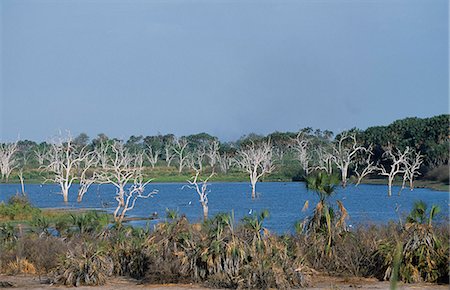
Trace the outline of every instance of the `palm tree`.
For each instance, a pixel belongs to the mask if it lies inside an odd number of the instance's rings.
[[[410,213],[406,219],[407,224],[408,223],[415,224],[425,224],[425,221],[429,227],[430,226],[431,226],[433,220],[440,211],[440,207],[436,205],[432,205],[427,218],[427,205],[424,201],[420,200],[415,202],[413,208]]]
[[[432,226],[432,221],[440,211],[440,207],[433,205],[428,212],[426,202],[420,201],[416,201],[412,210],[406,219],[406,223],[401,233],[399,250],[397,250],[391,241],[386,242],[381,245],[378,252],[384,258],[386,267],[385,277],[392,275],[391,270],[396,263],[393,258],[396,252],[400,255],[397,267],[399,267],[399,278],[407,283],[422,281],[432,282],[437,280],[441,274],[447,272],[448,259],[448,246],[439,239]]]
[[[334,175],[330,175],[320,172],[313,176],[309,176],[305,179],[307,191],[314,191],[320,199],[316,206],[312,217],[307,226],[308,231],[324,234],[327,240],[327,244],[324,251],[328,254],[331,247],[332,241],[332,236],[333,224],[335,217],[334,209],[328,204],[328,198],[334,194],[337,186],[339,183],[339,178]],[[341,214],[340,220],[335,224],[340,227],[347,216],[347,213],[342,203],[338,202],[339,207]]]

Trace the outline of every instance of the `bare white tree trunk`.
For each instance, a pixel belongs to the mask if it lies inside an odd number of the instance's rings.
[[[379,169],[378,166],[376,166],[374,161],[370,159],[373,157],[372,146],[368,146],[370,147],[365,150],[366,156],[366,157],[361,159],[359,163],[358,161],[355,166],[355,173],[357,176],[357,181],[355,185],[356,187],[360,184],[364,177],[368,176],[370,174],[375,172]],[[358,167],[362,167],[362,168],[361,172]]]
[[[405,162],[407,157],[410,153],[410,148],[406,147],[404,153],[397,149],[394,151],[392,147],[388,147],[383,154],[383,156],[386,160],[390,160],[392,163],[389,171],[382,165],[378,168],[381,170],[380,175],[387,176],[388,180],[388,196],[392,196],[392,186],[396,175],[400,174],[405,172]]]
[[[203,216],[204,220],[206,221],[208,219],[208,215],[209,209],[207,204],[203,203],[202,202]]]
[[[222,154],[224,155],[219,155],[218,160],[219,165],[220,169],[221,172],[226,174],[231,167],[234,161],[234,158],[233,158],[226,153]]]
[[[0,171],[2,178],[2,179],[6,179],[7,182],[11,173],[16,167],[17,166],[15,158],[15,154],[16,154],[18,150],[17,145],[17,141],[13,143],[4,143],[0,144]]]
[[[96,173],[95,178],[101,183],[109,183],[113,184],[116,188],[116,200],[118,200],[121,207],[125,205],[125,190],[126,184],[136,176],[136,170],[135,164],[142,161],[142,154],[137,156],[133,156],[130,152],[124,145],[122,142],[115,141],[114,143],[109,146],[112,153],[109,157],[106,167],[102,172]]]
[[[132,154],[124,145],[122,142],[114,141],[107,150],[112,152],[108,157],[105,168],[102,172],[95,172],[95,179],[101,183],[108,183],[113,184],[116,188],[116,194],[115,198],[117,202],[117,206],[113,213],[114,219],[117,223],[121,223],[125,217],[126,213],[133,209],[138,199],[151,197],[158,192],[154,191],[144,195],[146,186],[151,180],[144,182],[142,173],[143,169],[143,159],[144,152],[136,152]],[[134,182],[130,186],[126,187],[130,181]]]
[[[364,151],[366,149],[362,146],[357,146],[356,134],[350,134],[347,132],[343,132],[337,140],[333,147],[334,155],[334,161],[337,167],[341,172],[341,176],[342,186],[345,187],[347,183],[348,172],[349,168],[354,162],[354,161],[357,156],[358,152]]]
[[[409,181],[409,185],[411,192],[414,188],[414,181],[416,176],[420,175],[420,174],[419,170],[423,162],[423,157],[425,157],[419,153],[421,152],[417,152],[413,151],[409,156],[407,156],[405,163],[405,172],[406,180]]]
[[[207,153],[206,154],[206,149],[202,146],[201,146],[195,150],[192,154],[188,154],[190,155],[188,159],[187,157],[187,163],[188,161],[190,167],[197,171],[197,170],[201,172],[203,171],[203,165],[204,159]]]
[[[35,150],[34,149],[34,153],[38,161],[38,164],[41,166],[43,166],[46,158],[45,158],[47,154],[48,149],[45,147],[41,148],[39,148]]]
[[[172,148],[172,149],[175,153],[178,159],[179,164],[178,169],[179,167],[179,173],[181,173],[183,169],[188,158],[188,153],[187,155],[186,149],[188,145],[188,141],[184,138],[177,138],[173,147]]]
[[[83,161],[86,156],[86,146],[79,150],[74,146],[72,137],[68,134],[67,138],[60,137],[59,139],[52,143],[49,151],[46,157],[47,157],[49,164],[46,168],[48,171],[52,172],[54,176],[52,181],[59,184],[64,201],[64,202],[68,202],[69,190],[72,184],[77,178],[76,174],[74,172],[79,163]]]
[[[21,188],[21,192],[24,197],[26,195],[25,190],[24,182],[23,173],[23,168],[20,168],[18,174],[19,180],[20,178]]]
[[[207,149],[206,154],[208,158],[209,164],[211,168],[215,168],[213,167],[217,164],[219,157],[219,141],[215,140],[214,140],[208,144],[208,148]]]
[[[126,213],[133,209],[134,209],[137,200],[141,198],[145,199],[153,196],[158,192],[155,190],[147,194],[144,194],[146,185],[152,180],[143,183],[142,177],[137,177],[139,178],[134,179],[133,185],[126,191],[124,193],[124,200],[123,204],[119,196],[116,196],[116,200],[118,204],[113,214],[114,220],[118,223],[122,223],[125,217]]]
[[[86,154],[83,159],[83,160],[80,164],[81,173],[79,177],[79,187],[77,199],[77,202],[81,202],[85,194],[88,190],[91,185],[96,182],[96,174],[94,173],[89,176],[87,174],[90,169],[97,165],[98,161],[97,157],[94,152],[86,152]]]
[[[97,163],[99,164],[102,169],[106,169],[108,165],[109,155],[109,148],[108,141],[101,141],[99,145],[94,148],[94,153],[97,159]]]
[[[318,164],[315,168],[315,170],[321,170],[325,171],[330,176],[333,172],[333,165],[335,157],[334,155],[329,152],[328,151],[325,147],[318,147],[315,151],[317,158]]]
[[[293,141],[292,149],[294,150],[295,156],[297,160],[300,164],[304,172],[304,176],[308,176],[311,170],[310,164],[311,160],[311,156],[309,152],[310,141],[306,138],[304,133],[300,132]]]
[[[252,190],[252,191],[251,195],[252,199],[256,198],[256,184],[258,180],[258,178],[257,174],[253,173],[251,174],[250,175],[250,179]]]
[[[170,167],[171,163],[175,157],[173,150],[173,146],[174,145],[166,144],[164,148],[165,152],[165,159],[167,167]]]
[[[154,168],[158,161],[159,153],[160,155],[160,150],[155,150],[157,151],[153,152],[153,148],[149,145],[147,147],[147,151],[145,154],[146,157],[150,164],[151,164],[152,168]]]
[[[256,184],[259,179],[264,175],[272,172],[274,168],[273,160],[272,155],[273,154],[272,147],[270,140],[268,142],[257,145],[253,143],[245,148],[241,148],[238,152],[239,160],[238,158],[237,162],[240,168],[247,172],[249,175],[252,188],[252,199],[256,198]]]
[[[208,182],[210,178],[214,176],[215,173],[213,171],[209,176],[209,177],[204,180],[199,180],[200,171],[196,169],[196,175],[191,178],[193,180],[188,180],[189,185],[187,186],[190,188],[195,189],[199,197],[199,201],[202,207],[203,213],[203,217],[205,221],[208,219],[208,213],[209,209],[208,202],[208,195],[211,191],[208,191]]]

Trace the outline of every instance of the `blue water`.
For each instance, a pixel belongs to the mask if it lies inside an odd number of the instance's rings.
[[[292,232],[295,222],[310,215],[318,200],[315,194],[307,191],[303,183],[264,182],[257,184],[258,199],[252,200],[250,196],[251,190],[249,183],[212,183],[209,187],[209,212],[210,216],[220,212],[234,212],[236,222],[251,212],[257,212],[263,209],[269,210],[270,216],[265,222],[265,226],[270,230],[279,233]],[[440,206],[441,212],[438,218],[442,221],[448,221],[449,207],[449,193],[420,188],[412,190],[404,189],[399,197],[397,194],[399,187],[393,187],[393,196],[387,197],[387,186],[381,185],[361,185],[357,187],[350,185],[345,188],[339,188],[336,193],[331,199],[332,204],[336,205],[335,200],[339,200],[343,202],[349,214],[348,224],[352,225],[361,224],[375,224],[386,223],[391,220],[396,221],[405,217],[412,207],[414,202],[420,199],[424,201],[429,205],[436,204]],[[180,214],[185,214],[190,221],[195,222],[202,220],[202,211],[196,192],[181,183],[150,183],[147,187],[148,191],[155,189],[159,191],[154,197],[147,199],[140,199],[133,210],[129,212],[128,217],[149,217],[155,212],[159,214],[159,218],[149,223],[155,223],[164,219],[166,208],[178,210]],[[64,204],[57,185],[51,185],[27,184],[25,189],[32,204],[42,208],[87,208],[104,209],[111,212],[115,209],[116,203],[114,199],[115,189],[113,185],[93,185],[83,199],[82,203],[76,203],[76,197],[78,185],[73,185],[69,194],[69,204]],[[6,201],[20,190],[20,184],[0,184],[0,201]],[[309,199],[309,210],[302,212],[303,204]],[[134,225],[145,226],[148,221],[138,221]]]

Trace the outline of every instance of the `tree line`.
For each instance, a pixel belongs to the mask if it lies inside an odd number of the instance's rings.
[[[408,185],[413,190],[415,178],[439,166],[448,165],[449,145],[448,139],[449,115],[441,115],[429,118],[408,118],[396,121],[387,126],[371,127],[365,130],[351,129],[334,135],[331,131],[314,130],[310,128],[304,128],[296,132],[275,132],[266,136],[254,134],[249,134],[233,142],[221,142],[217,137],[204,133],[178,137],[172,134],[149,136],[132,136],[126,141],[100,134],[91,140],[85,133],[72,137],[69,132],[42,143],[25,140],[0,144],[0,166],[2,180],[8,181],[11,174],[18,174],[24,192],[24,172],[34,170],[46,173],[47,181],[59,184],[64,200],[68,201],[69,189],[74,182],[79,183],[78,198],[79,202],[93,183],[111,183],[117,188],[116,200],[118,204],[113,216],[118,220],[123,219],[126,212],[132,209],[137,199],[151,197],[155,192],[146,193],[145,188],[149,181],[148,177],[155,168],[168,167],[180,173],[188,173],[193,176],[189,184],[198,192],[204,211],[205,218],[207,214],[207,184],[216,172],[225,175],[230,172],[244,172],[248,174],[252,187],[252,198],[256,198],[256,183],[266,175],[283,172],[292,178],[306,178],[312,174],[323,172],[329,175],[338,174],[344,188],[350,179],[357,185],[365,178],[385,175],[388,185],[388,194],[391,195],[394,179],[399,176],[403,183],[402,189]],[[202,180],[201,175],[205,173],[208,178]]]

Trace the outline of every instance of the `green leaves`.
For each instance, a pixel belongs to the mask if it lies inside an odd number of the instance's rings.
[[[430,227],[432,224],[432,222],[436,216],[440,211],[440,207],[436,205],[432,205],[432,206],[429,212],[427,212],[427,206],[425,202],[421,200],[415,202],[413,208],[410,213],[406,219],[406,222],[409,223],[423,224],[426,222]]]
[[[324,201],[334,193],[336,188],[339,183],[339,178],[335,175],[330,175],[320,172],[315,175],[308,176],[305,180],[306,182],[306,188],[311,191],[315,191],[319,197],[320,201]]]

